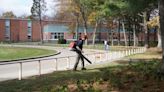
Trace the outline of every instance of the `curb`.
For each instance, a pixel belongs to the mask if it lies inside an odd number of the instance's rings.
[[[26,60],[35,59],[48,57],[60,54],[62,52],[56,52],[58,53],[47,55],[41,56],[29,58],[25,58],[13,60],[10,60],[0,61],[0,63],[4,63],[6,62],[10,63],[8,62],[18,61]],[[25,62],[27,61],[23,61]]]

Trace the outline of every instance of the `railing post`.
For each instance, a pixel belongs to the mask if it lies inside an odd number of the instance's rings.
[[[99,58],[100,56],[100,61],[102,61],[101,53],[98,54],[100,55]]]
[[[114,52],[112,52],[111,55],[111,60],[115,59],[114,58],[114,54],[113,56]]]
[[[131,50],[129,48],[129,55],[131,55]]]
[[[116,59],[115,58],[115,52],[112,52],[112,60]]]
[[[96,58],[97,60],[96,53],[94,53],[94,62],[92,63],[96,63],[97,62]]]
[[[120,55],[120,59],[122,56],[122,51],[119,51]]]
[[[121,56],[120,55],[120,51],[117,51],[116,53],[117,57],[115,58],[120,58]]]
[[[136,54],[138,54],[138,47],[136,50]]]
[[[67,58],[67,68],[69,71],[70,67],[70,61],[68,56]]]
[[[113,60],[117,59],[116,58],[116,53],[118,52],[113,52]]]
[[[20,62],[19,65],[19,80],[22,80],[22,62]]]
[[[106,60],[104,61],[108,61],[108,55],[109,57],[108,53],[110,52],[106,52],[105,54]]]
[[[120,50],[119,53],[119,58],[123,57],[120,55],[122,55]]]
[[[146,48],[144,48],[144,52],[146,52]]]
[[[122,53],[122,57],[124,57],[126,52],[126,51],[123,50]]]
[[[137,53],[141,52],[140,51],[140,48],[138,48]]]
[[[137,54],[137,47],[135,50],[135,54]]]
[[[105,61],[108,61],[108,52],[105,52]]]
[[[125,56],[128,56],[128,51],[126,49],[125,54],[126,52]]]
[[[42,61],[38,60],[38,64],[39,68],[38,66],[39,70],[39,76],[41,76],[41,62]]]
[[[123,53],[125,52],[121,51],[120,50],[121,59],[123,57]]]
[[[124,57],[125,55],[125,51],[122,51],[121,56]]]
[[[56,69],[57,72],[58,66],[57,57],[55,61],[56,65],[55,67]]]
[[[133,55],[133,47],[131,50],[131,55]]]

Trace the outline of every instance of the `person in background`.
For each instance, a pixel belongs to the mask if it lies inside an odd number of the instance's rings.
[[[106,52],[107,48],[107,40],[104,40],[104,49]]]
[[[109,45],[110,45],[109,41],[107,41],[107,51],[109,51]]]

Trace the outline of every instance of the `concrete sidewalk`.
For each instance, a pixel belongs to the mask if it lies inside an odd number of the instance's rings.
[[[55,50],[62,53],[59,54],[54,56],[53,56],[41,58],[26,60],[27,61],[41,60],[40,63],[40,67],[39,66],[39,63],[35,61],[36,62],[32,62],[22,63],[22,77],[25,78],[29,76],[40,75],[40,73],[43,74],[50,73],[54,71],[68,70],[67,69],[69,68],[67,67],[71,68],[73,67],[76,60],[75,61],[76,53],[74,52],[69,50],[69,48],[56,47],[46,46],[40,46],[24,45],[0,45],[3,46],[19,47],[23,47],[38,48],[47,49],[51,50]],[[16,79],[20,77],[20,64],[18,63],[15,64],[1,65],[0,66],[0,81],[8,80],[12,79]],[[85,54],[90,54],[100,52],[99,50],[94,50],[84,49]],[[69,66],[68,65],[67,58],[60,58],[63,57],[68,57],[71,56],[75,56],[69,58],[70,62],[69,61]],[[92,60],[90,61],[94,60],[92,58],[94,57],[90,56],[88,58]],[[58,58],[58,60],[55,59],[53,58]],[[43,60],[41,59],[46,59],[48,60]],[[40,72],[39,70],[41,68]],[[81,63],[80,64],[81,66]]]

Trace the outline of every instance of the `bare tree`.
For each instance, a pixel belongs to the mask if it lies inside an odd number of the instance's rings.
[[[40,37],[41,39],[41,43],[43,43],[43,31],[42,22],[42,18],[43,14],[47,11],[46,4],[47,3],[43,0],[33,0],[33,6],[31,7],[31,11],[33,18],[34,19],[35,19],[39,20],[41,33]]]

